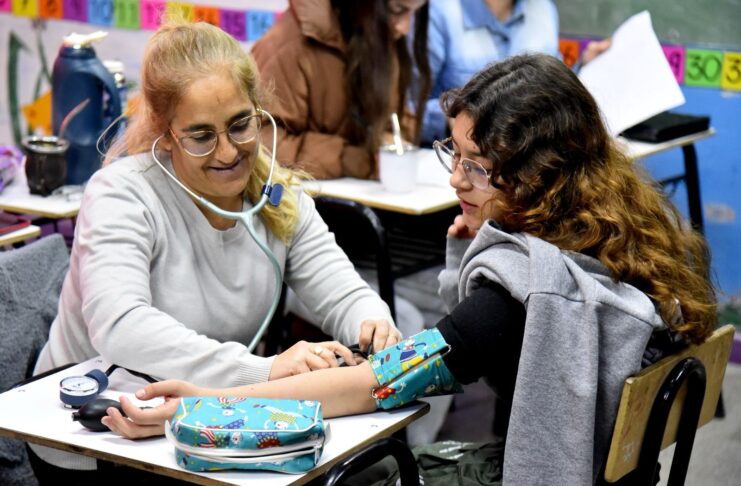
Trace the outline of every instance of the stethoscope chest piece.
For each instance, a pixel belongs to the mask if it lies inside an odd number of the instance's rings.
[[[261,192],[268,195],[268,201],[271,205],[275,207],[279,205],[282,198],[284,192],[284,188],[282,184],[276,183],[276,184],[269,186],[264,185]]]

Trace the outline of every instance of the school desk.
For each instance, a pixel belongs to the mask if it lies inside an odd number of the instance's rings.
[[[52,195],[46,197],[30,193],[24,171],[20,171],[14,179],[0,194],[0,209],[13,213],[37,215],[45,218],[56,219],[74,218],[79,213],[82,192],[78,191]]]
[[[394,281],[398,278],[444,262],[445,242],[445,233],[458,211],[458,200],[453,189],[449,184],[449,174],[444,170],[432,149],[420,149],[418,159],[417,184],[412,191],[404,193],[387,192],[379,181],[345,178],[331,180],[313,181],[306,184],[309,193],[316,196],[317,208],[336,237],[339,244],[357,267],[376,270],[378,275],[379,295],[389,306],[393,317],[395,317],[394,293]]]
[[[690,221],[699,232],[704,232],[704,224],[699,181],[698,164],[695,142],[711,137],[715,134],[715,130],[711,128],[701,132],[659,143],[648,143],[631,140],[620,137],[618,139],[625,149],[627,154],[637,160],[675,148],[681,148],[683,153],[684,173],[674,176],[657,181],[664,185],[684,181],[686,185]]]
[[[25,241],[32,238],[37,237],[41,234],[41,229],[35,225],[29,225],[25,227],[11,232],[0,235],[0,247],[2,247]]]
[[[449,173],[445,171],[432,149],[420,149],[418,158],[417,185],[412,191],[404,193],[395,193],[387,191],[379,181],[350,178],[348,177],[330,180],[312,181],[307,184],[307,189],[315,191],[321,196],[354,201],[375,209],[386,210],[409,215],[423,215],[432,213],[459,205],[454,189],[449,185]]]
[[[72,410],[64,407],[59,399],[59,382],[64,377],[84,374],[94,368],[106,370],[109,364],[100,358],[94,358],[57,373],[0,394],[0,434],[39,444],[149,471],[199,484],[210,485],[225,484],[274,485],[303,484],[325,473],[336,463],[348,457],[372,442],[391,435],[427,413],[429,409],[428,403],[418,402],[400,409],[326,420],[330,433],[318,466],[308,473],[301,475],[253,471],[227,471],[200,473],[186,471],[176,464],[173,446],[164,438],[153,438],[136,441],[128,440],[109,432],[91,432],[71,420]],[[100,396],[116,399],[123,394],[133,398],[133,393],[147,383],[119,368],[110,375],[109,389]]]

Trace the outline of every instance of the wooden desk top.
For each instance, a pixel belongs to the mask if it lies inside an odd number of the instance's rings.
[[[303,475],[299,475],[254,471],[224,471],[204,473],[188,472],[176,464],[173,446],[164,437],[132,441],[110,433],[89,431],[70,419],[72,410],[64,407],[59,399],[59,380],[64,377],[84,374],[94,368],[105,370],[110,364],[99,358],[95,358],[26,385],[0,394],[0,434],[30,442],[126,465],[200,484],[277,485],[302,484],[327,472],[334,464],[380,438],[387,437],[427,413],[429,404],[421,402],[396,410],[326,420],[329,425],[329,435],[318,467]],[[116,399],[124,393],[138,404],[142,405],[132,394],[147,383],[120,369],[110,375],[109,389],[100,396]]]
[[[23,228],[1,235],[0,236],[0,246],[4,246],[23,241],[39,236],[41,233],[41,229],[37,226],[33,225],[29,225]]]
[[[24,171],[20,171],[13,181],[0,194],[0,209],[21,214],[32,214],[54,219],[60,219],[74,217],[78,214],[81,204],[82,191],[66,194],[53,195],[45,197],[30,194]]]

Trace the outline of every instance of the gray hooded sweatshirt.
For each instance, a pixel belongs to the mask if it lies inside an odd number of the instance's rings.
[[[472,241],[449,238],[446,268],[440,275],[440,294],[450,310],[486,280],[500,284],[517,300],[523,303],[526,311],[525,328],[505,449],[503,476],[504,484],[549,485],[585,485],[594,483],[605,459],[625,378],[639,370],[642,356],[651,333],[664,325],[652,300],[633,286],[612,279],[607,269],[596,259],[579,253],[564,251],[538,238],[525,234],[508,234],[487,222]]]

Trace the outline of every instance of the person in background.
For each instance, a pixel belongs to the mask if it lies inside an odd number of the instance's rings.
[[[390,132],[390,114],[396,111],[402,120],[404,139],[416,142],[417,130],[429,92],[429,72],[426,49],[427,9],[426,0],[289,0],[289,7],[265,35],[254,44],[252,52],[266,85],[274,92],[267,109],[276,116],[280,124],[277,154],[283,164],[301,168],[317,179],[344,177],[371,178],[376,176],[378,152],[386,134]],[[419,78],[416,99],[410,102],[408,94],[414,70]],[[408,53],[409,35],[414,25],[413,54]]]
[[[231,36],[211,24],[171,21],[161,26],[148,41],[142,64],[140,108],[120,143],[107,155],[108,165],[96,172],[87,184],[77,221],[69,271],[63,284],[57,316],[50,328],[49,339],[36,362],[35,373],[100,356],[107,362],[158,378],[182,378],[202,385],[233,386],[266,381],[338,365],[336,354],[351,362],[351,351],[336,340],[319,343],[300,342],[276,356],[264,357],[252,353],[246,346],[255,336],[275,296],[275,274],[270,261],[243,225],[217,214],[201,205],[166,175],[165,169],[198,195],[226,211],[246,211],[258,201],[271,169],[270,155],[260,139],[260,126],[270,121],[262,116],[258,72],[253,60]],[[279,205],[266,205],[254,219],[255,232],[277,259],[285,283],[319,317],[322,331],[348,345],[359,342],[361,348],[381,349],[398,342],[401,336],[393,324],[387,304],[362,280],[317,213],[312,199],[301,190],[299,176],[288,169],[276,166],[272,179],[286,189]],[[36,453],[48,462],[67,469],[91,469],[95,460],[34,446]],[[59,480],[59,471],[51,471],[47,477]],[[116,161],[123,149],[130,155]]]
[[[507,426],[494,444],[443,444],[415,450],[425,484],[459,484],[462,472],[471,475],[471,484],[594,484],[604,461],[625,378],[641,369],[644,355],[656,360],[687,342],[701,342],[712,332],[716,317],[716,299],[709,277],[709,254],[703,237],[682,220],[677,210],[615,145],[604,125],[594,99],[565,64],[550,55],[518,55],[492,65],[475,75],[465,86],[443,95],[445,114],[455,120],[451,138],[433,144],[459,198],[462,211],[448,230],[447,267],[440,275],[440,292],[451,313],[426,332],[425,339],[444,340],[451,348],[441,361],[430,364],[429,380],[399,389],[420,393],[434,384],[452,392],[456,382],[471,383],[483,377],[510,406]],[[394,404],[394,393],[375,402],[368,391],[380,387],[375,375],[399,365],[385,352],[356,367],[327,369],[297,377],[229,389],[202,388],[178,380],[152,384],[135,394],[141,399],[169,397],[163,405],[142,411],[122,396],[126,419],[113,407],[103,420],[113,431],[131,438],[162,434],[164,420],[171,418],[179,402],[172,397],[208,395],[278,397],[322,401],[325,417],[363,413]],[[393,474],[383,484],[396,484]],[[367,477],[357,484],[371,484]]]
[[[537,52],[559,57],[559,20],[556,8],[551,0],[429,0],[428,52],[432,83],[431,96],[427,103],[422,128],[421,138],[423,143],[430,144],[433,140],[445,138],[449,132],[448,121],[441,109],[439,99],[440,95],[450,89],[461,87],[477,72],[490,63],[500,61],[514,55]],[[607,39],[599,42],[591,42],[585,50],[580,61],[581,65],[588,62],[608,48],[611,42]]]

